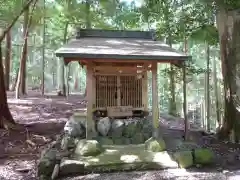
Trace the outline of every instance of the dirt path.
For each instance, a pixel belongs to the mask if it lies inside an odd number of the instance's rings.
[[[0,130],[0,180],[35,180],[35,170],[36,160],[38,157],[39,153],[46,144],[54,140],[58,134],[62,131],[64,124],[73,111],[77,109],[84,109],[86,103],[80,95],[73,95],[68,98],[60,97],[49,95],[42,97],[36,92],[30,92],[27,97],[19,100],[15,100],[13,92],[8,94],[8,102],[12,113],[16,122],[20,124],[19,130],[9,132],[4,130]],[[96,180],[99,179],[112,179],[121,180],[125,179],[140,180],[151,179],[149,180],[162,179],[187,179],[188,175],[192,179],[196,178],[201,179],[226,179],[226,175],[223,173],[223,169],[219,169],[220,172],[177,172],[180,170],[135,172],[106,174],[94,174],[67,179],[85,180],[90,179]],[[170,128],[175,129],[182,127],[182,121],[169,121],[165,120],[161,120],[161,126],[165,128]],[[223,149],[224,153],[222,154],[229,154],[229,149],[228,145],[216,145],[215,149]],[[232,147],[231,154],[238,153],[238,147]],[[172,130],[178,135],[181,129],[179,130]]]

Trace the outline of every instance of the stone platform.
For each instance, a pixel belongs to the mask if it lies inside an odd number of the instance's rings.
[[[118,119],[111,119],[107,117],[101,119],[95,118],[94,120],[95,124],[95,128],[97,132],[95,139],[99,141],[103,144],[108,145],[117,144],[115,145],[139,144],[143,143],[152,136],[152,120],[148,117],[142,118],[134,117],[136,118]],[[86,129],[86,117],[80,113],[76,113],[70,117],[69,121],[65,124],[64,130],[65,134],[71,137],[81,139],[85,139]]]
[[[64,133],[48,146],[41,154],[38,164],[38,175],[40,180],[51,179],[55,179],[60,176],[68,176],[99,172],[127,171],[132,170],[155,170],[169,168],[187,168],[196,165],[208,164],[214,161],[214,154],[210,150],[200,147],[193,143],[182,142],[182,139],[168,140],[167,137],[163,137],[156,139],[150,137],[152,132],[152,125],[149,118],[119,119],[114,119],[104,118],[96,120],[97,136],[91,140],[86,140],[85,136],[86,130],[86,118],[75,114],[69,119],[64,128]],[[170,142],[174,144],[174,146],[168,143]]]

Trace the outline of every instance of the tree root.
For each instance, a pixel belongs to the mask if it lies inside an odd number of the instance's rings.
[[[16,123],[15,123],[13,119],[11,120],[6,120],[6,118],[4,117],[0,117],[0,129],[13,130],[18,130],[19,128]]]

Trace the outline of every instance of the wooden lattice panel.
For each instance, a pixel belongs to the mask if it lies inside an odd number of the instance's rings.
[[[134,108],[141,108],[143,107],[142,100],[142,78],[137,78],[136,75],[96,75],[96,108],[98,109],[117,106],[130,106]]]
[[[117,76],[106,76],[104,76],[100,75],[96,76],[96,108],[104,108],[110,106],[117,106]]]
[[[121,90],[121,105],[124,106],[131,106],[135,108],[139,108],[142,107],[142,79],[139,79],[135,76],[120,76]]]

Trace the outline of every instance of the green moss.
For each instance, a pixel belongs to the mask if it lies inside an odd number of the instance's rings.
[[[214,154],[212,150],[205,148],[198,148],[200,149],[195,149],[194,153],[195,159],[195,163],[198,164],[208,164],[212,163],[214,158]]]
[[[166,148],[165,142],[162,138],[154,139],[156,138],[152,138],[148,139],[145,143],[145,149],[149,151],[156,152],[160,152],[165,150]]]
[[[137,125],[133,123],[129,123],[129,124],[125,126],[123,133],[124,136],[128,138],[129,138],[133,137],[136,132],[137,128]]]
[[[190,151],[182,151],[174,153],[174,155],[173,155],[176,160],[177,161],[180,168],[187,168],[192,166],[193,164],[193,159],[192,152]]]
[[[135,144],[140,144],[144,143],[144,135],[141,133],[136,133],[132,138],[132,143]]]
[[[75,159],[85,164],[85,168],[92,172],[99,172],[97,171],[103,172],[129,170],[138,170],[146,167],[149,168],[150,166],[156,168],[154,169],[173,168],[177,168],[178,164],[174,161],[168,153],[167,151],[161,152],[154,152],[146,151],[144,150],[144,146],[143,144],[141,145],[127,145],[115,146],[117,145],[111,146],[104,146],[105,151],[97,156],[93,157],[76,156]]]
[[[100,137],[99,140],[100,144],[105,145],[113,145],[114,144],[112,139],[105,137]]]
[[[118,138],[113,138],[113,141],[115,145],[123,145],[124,143],[124,138],[122,137]]]
[[[101,153],[102,151],[103,153],[103,149],[101,145],[98,141],[94,140],[80,140],[77,145],[75,150],[75,154],[85,156],[95,156]]]

